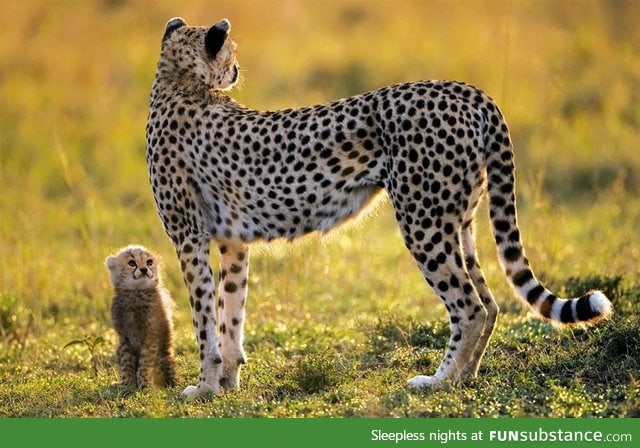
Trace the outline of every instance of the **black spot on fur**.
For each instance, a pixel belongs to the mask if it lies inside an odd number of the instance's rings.
[[[528,269],[524,269],[514,274],[512,280],[515,286],[520,287],[521,287],[533,278],[533,273]]]
[[[590,294],[586,294],[579,298],[576,304],[576,309],[577,319],[580,321],[587,321],[596,317],[600,315],[600,313],[596,311],[591,307],[590,298]]]
[[[504,251],[503,255],[506,261],[511,262],[517,261],[520,258],[522,253],[520,248],[518,247],[509,247]]]
[[[544,291],[544,288],[540,285],[536,285],[533,289],[528,292],[527,296],[527,300],[529,304],[534,304],[540,297]]]
[[[567,301],[563,306],[562,308],[560,317],[560,321],[564,323],[570,323],[574,322],[571,301]]]

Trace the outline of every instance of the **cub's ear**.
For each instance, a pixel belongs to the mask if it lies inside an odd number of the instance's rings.
[[[179,28],[180,28],[187,25],[187,24],[183,19],[179,17],[177,17],[170,19],[167,23],[165,28],[165,32],[162,40],[163,42],[167,40],[173,32]]]
[[[223,19],[209,29],[205,37],[205,46],[207,53],[211,58],[215,57],[222,47],[229,34],[230,28],[230,23],[227,19]]]
[[[111,272],[112,271],[115,269],[116,265],[116,261],[117,261],[116,257],[112,256],[110,256],[105,259],[105,264],[108,268]]]

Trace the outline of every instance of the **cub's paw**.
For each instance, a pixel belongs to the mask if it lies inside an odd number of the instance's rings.
[[[108,389],[108,393],[117,396],[127,396],[132,394],[136,392],[137,388],[135,383],[125,382],[114,382],[109,385]]]
[[[460,382],[464,384],[474,382],[478,377],[477,371],[473,371],[465,369],[462,373],[460,377]]]
[[[136,387],[136,383],[134,382],[125,381],[122,381],[118,382],[113,382],[109,384],[109,388],[114,389],[135,389]]]

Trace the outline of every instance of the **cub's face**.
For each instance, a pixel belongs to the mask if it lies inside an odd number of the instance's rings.
[[[239,67],[235,56],[236,52],[236,44],[229,38],[230,22],[224,19],[210,27],[189,26],[182,18],[174,18],[167,23],[163,37],[160,61],[160,65],[169,69],[171,76],[188,77],[198,80],[210,89],[223,90],[228,90],[238,81],[239,73]]]
[[[145,248],[141,246],[129,246],[122,249],[113,255],[106,258],[105,263],[109,270],[113,286],[125,289],[143,289],[156,287],[159,283],[159,259]]]

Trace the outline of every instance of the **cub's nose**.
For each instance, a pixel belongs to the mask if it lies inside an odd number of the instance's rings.
[[[142,275],[147,275],[148,269],[144,267],[143,267],[139,269],[141,270],[140,271]]]

